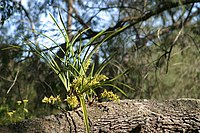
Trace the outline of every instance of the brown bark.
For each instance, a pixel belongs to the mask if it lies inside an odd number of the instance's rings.
[[[67,21],[67,25],[68,35],[71,40],[72,32],[72,20],[73,6],[73,0],[66,0],[68,11]]]
[[[88,108],[89,119],[91,128],[91,132],[97,133],[102,132],[100,133],[110,132],[108,133],[120,132],[118,133],[127,132],[140,133],[159,132],[189,132],[193,133],[195,132],[200,133],[200,100],[194,99],[179,99],[177,100],[172,100],[168,101],[160,102],[145,100],[123,100],[119,102],[121,103],[109,102],[99,103],[89,107]],[[48,116],[43,118],[39,118],[32,120],[28,120],[14,124],[9,125],[0,127],[0,133],[9,133],[13,132],[16,133],[31,133],[35,132],[40,133],[57,133],[76,132],[80,133],[84,132],[84,127],[82,113],[80,107],[79,109],[56,115]]]

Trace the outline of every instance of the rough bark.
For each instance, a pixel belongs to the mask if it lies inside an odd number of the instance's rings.
[[[200,133],[200,100],[194,99],[179,99],[177,100],[172,100],[160,102],[153,101],[147,100],[123,100],[119,103],[111,102],[98,103],[88,107],[88,111],[89,117],[90,122],[91,132],[98,133],[108,133],[117,132],[121,133],[130,132],[136,133],[155,132],[183,132]],[[31,133],[35,132],[40,133],[53,133],[80,132],[84,132],[84,127],[82,113],[81,108],[77,109],[77,110],[59,114],[31,120],[25,120],[25,121],[0,127],[0,133],[12,133],[10,132],[19,133]]]

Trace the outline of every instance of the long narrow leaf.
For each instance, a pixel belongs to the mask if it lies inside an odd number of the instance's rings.
[[[104,42],[102,42],[96,45],[95,46],[92,51],[88,54],[89,53],[85,54],[85,56],[83,60],[86,60],[86,55],[88,60],[89,59],[92,57],[92,56],[97,50]],[[89,43],[85,45],[85,47],[89,45],[91,45],[91,44],[97,37],[101,36],[104,32],[101,32],[98,34],[93,38],[91,39],[95,39],[89,42]]]
[[[75,43],[80,36],[84,33],[90,29],[91,28],[88,28],[84,30],[77,34],[73,39],[71,43],[73,44],[71,45],[75,44]]]
[[[135,89],[126,84],[125,84],[121,82],[117,82],[117,83],[122,85],[131,90],[135,90]]]
[[[67,40],[66,37],[61,28],[51,13],[49,14],[52,19],[58,28],[61,34],[62,34],[65,39],[66,40]],[[64,25],[63,24],[63,26],[64,26]]]
[[[117,90],[125,96],[127,97],[126,93],[121,89],[115,85],[111,84],[101,84],[101,86],[110,86],[117,89]]]
[[[116,80],[127,73],[129,70],[126,70],[126,71],[120,74],[112,79],[109,80],[109,82]]]
[[[117,31],[114,32],[111,32],[112,33],[107,36],[107,37],[104,38],[99,44],[96,45],[95,47],[89,55],[88,57],[91,58],[92,55],[93,55],[96,51],[104,42],[111,38],[110,38],[121,31],[126,28],[128,25],[123,27],[123,28],[118,29]],[[104,33],[104,31],[102,33]],[[100,33],[101,33],[101,32]],[[101,35],[101,34],[100,34]]]
[[[104,60],[98,68],[96,72],[98,74],[100,74],[104,68],[108,65],[113,58],[115,54],[113,54],[113,55]]]
[[[63,27],[66,34],[65,36],[64,34],[64,36],[66,43],[67,45],[69,42],[69,39],[67,29],[62,18],[60,11],[59,12],[59,17],[61,21]],[[65,47],[67,48],[68,46],[68,45]]]

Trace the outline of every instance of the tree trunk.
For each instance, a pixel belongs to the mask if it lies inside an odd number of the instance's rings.
[[[108,102],[98,103],[88,107],[89,123],[90,121],[91,132],[98,133],[118,133],[124,133],[128,132],[137,133],[147,133],[154,132],[152,133],[161,132],[183,132],[200,133],[200,100],[194,99],[179,99],[177,100],[172,100],[168,101],[160,102],[145,100],[123,100],[119,103],[113,102]],[[76,110],[58,114],[31,120],[25,120],[25,121],[0,127],[0,133],[12,133],[10,132],[19,133],[31,133],[35,132],[40,133],[63,133],[74,132],[81,133],[85,131],[82,113],[80,108]]]

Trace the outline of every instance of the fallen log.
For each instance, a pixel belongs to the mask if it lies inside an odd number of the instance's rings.
[[[159,102],[150,100],[122,100],[118,103],[114,102],[109,102],[97,103],[93,105],[87,107],[88,111],[91,132],[98,133],[125,133],[130,132],[134,133],[165,132],[183,132],[200,133],[200,99],[178,99],[176,100],[171,100]],[[30,120],[24,120],[24,121],[4,126],[0,126],[0,133],[66,133],[75,132],[79,133],[85,132],[84,124],[83,119],[83,115],[80,107],[76,110],[58,114]]]

